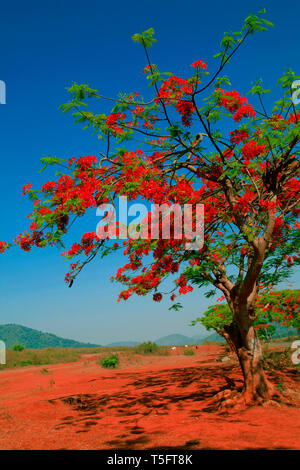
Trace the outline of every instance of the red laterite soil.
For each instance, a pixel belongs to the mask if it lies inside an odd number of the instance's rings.
[[[120,351],[121,366],[113,371],[100,368],[98,356],[86,355],[75,363],[28,367],[0,371],[0,449],[215,449],[300,449],[300,403],[295,400],[292,406],[282,405],[267,407],[252,407],[238,411],[231,409],[221,412],[213,402],[214,395],[226,389],[242,386],[241,375],[236,361],[232,359],[226,362],[215,361],[224,355],[224,347],[215,345],[193,347],[195,356],[183,356],[183,348],[178,348],[168,356],[135,356],[130,359]],[[297,372],[288,370],[284,373],[276,371],[269,376],[273,383],[300,392],[300,380]]]

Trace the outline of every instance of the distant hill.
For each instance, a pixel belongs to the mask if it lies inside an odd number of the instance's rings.
[[[191,337],[185,335],[177,334],[172,334],[159,338],[153,342],[157,344],[162,346],[185,345],[199,345],[206,341],[219,342],[225,342],[224,338],[215,332],[205,331],[207,332],[202,332],[198,337],[198,335]],[[297,330],[291,327],[281,326],[276,325],[276,332],[273,337],[274,338],[286,337],[291,336],[297,335]],[[105,346],[135,346],[140,343],[136,342],[126,341],[118,341],[120,342],[111,343]]]
[[[13,324],[0,325],[0,340],[4,341],[8,349],[17,344],[22,344],[28,349],[41,349],[49,347],[58,348],[77,348],[100,347],[102,345],[80,342],[69,339],[62,338],[50,333],[46,333],[20,325]],[[185,335],[177,334],[172,334],[156,339],[155,343],[162,346],[202,344],[205,341],[224,341],[224,339],[216,333],[202,332],[198,335],[191,337]],[[276,334],[272,337],[277,338],[297,335],[297,329],[283,326],[276,326]],[[133,341],[116,341],[106,345],[106,347],[126,346],[131,347],[138,345],[141,342]]]
[[[274,335],[273,336],[274,340],[276,338],[280,338],[292,336],[297,336],[298,334],[297,330],[295,328],[282,325],[275,325],[276,329],[276,331]],[[225,339],[221,336],[219,335],[215,332],[212,333],[205,337],[201,343],[204,341],[211,341],[215,342],[216,341],[221,342],[225,342]]]
[[[111,347],[122,346],[126,346],[131,347],[136,346],[141,343],[133,341],[118,341],[120,342],[115,342],[107,344],[105,347]]]
[[[165,336],[160,338],[155,341],[156,344],[161,345],[176,345],[195,344],[200,344],[201,340],[200,338],[190,337],[184,335],[178,334],[170,334],[172,335]]]
[[[215,332],[214,333],[210,333],[209,335],[202,339],[201,343],[200,344],[207,341],[218,342],[225,342],[225,339],[221,336]]]
[[[276,325],[276,333],[274,336],[275,338],[279,338],[291,336],[298,336],[298,332],[296,328],[284,326],[285,325]]]
[[[99,345],[80,342],[74,340],[61,338],[53,334],[43,332],[20,325],[12,324],[6,324],[4,325],[0,325],[0,340],[4,341],[7,348],[10,348],[16,344],[20,343],[29,349],[41,349],[49,347],[58,348],[70,348],[93,347],[99,347]]]

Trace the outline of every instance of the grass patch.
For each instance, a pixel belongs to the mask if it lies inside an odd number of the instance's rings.
[[[28,366],[33,365],[42,365],[62,363],[75,362],[79,359],[82,353],[81,351],[76,349],[60,348],[47,348],[45,349],[38,349],[40,350],[28,349],[20,350],[16,351],[12,349],[8,349],[6,352],[6,364],[0,364],[0,370],[11,368]]]
[[[187,356],[191,356],[195,354],[194,350],[190,349],[185,349],[183,353],[183,354]]]

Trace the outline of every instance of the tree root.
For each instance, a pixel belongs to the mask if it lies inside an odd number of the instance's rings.
[[[249,399],[249,395],[243,391],[241,392],[237,390],[225,389],[220,392],[213,397],[205,411],[213,411],[223,413],[235,412],[243,410],[253,406],[261,406],[265,408],[273,407],[279,408],[282,406],[293,406],[298,407],[300,403],[300,392],[290,389],[282,391],[271,389],[269,397],[265,398],[259,396],[251,399]]]

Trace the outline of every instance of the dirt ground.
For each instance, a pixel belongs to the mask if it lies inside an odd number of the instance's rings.
[[[129,361],[124,352],[120,352],[120,367],[112,370],[102,368],[96,355],[84,355],[79,361],[74,363],[27,367],[0,371],[0,449],[179,449],[300,449],[300,402],[294,402],[293,406],[279,405],[272,407],[253,407],[239,411],[228,410],[220,412],[213,403],[214,395],[223,390],[241,386],[242,380],[238,365],[233,357],[225,362],[219,361],[226,354],[223,347],[218,345],[194,346],[195,356],[183,356],[183,347],[172,351],[170,356],[132,356]],[[291,370],[275,371],[268,375],[274,384],[300,391],[299,373]]]

